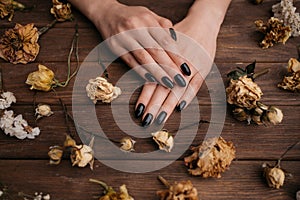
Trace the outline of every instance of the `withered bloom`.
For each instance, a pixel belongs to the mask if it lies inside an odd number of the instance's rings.
[[[71,4],[67,3],[68,4],[64,4],[57,0],[52,0],[53,6],[50,11],[55,17],[57,21],[61,22],[74,19],[73,18],[73,17],[71,9]]]
[[[43,117],[48,117],[52,115],[54,113],[51,111],[51,107],[49,105],[45,104],[39,104],[35,110],[35,114],[37,117],[37,119],[39,119]]]
[[[282,186],[283,186],[285,178],[285,173],[278,165],[274,166],[270,166],[269,164],[265,163],[264,163],[262,167],[263,167],[264,173],[264,177],[265,177],[269,187],[278,189]]]
[[[24,64],[34,61],[39,52],[40,47],[38,43],[39,36],[37,28],[36,27],[35,28],[33,23],[23,26],[19,24],[16,24],[14,28],[9,30],[5,31],[4,35],[0,38],[0,57],[9,62],[15,64],[21,63]]]
[[[261,32],[266,35],[265,36],[263,40],[261,41],[260,46],[263,48],[267,48],[271,47],[275,44],[277,43],[281,43],[285,44],[291,35],[291,29],[289,26],[285,26],[283,23],[283,21],[278,19],[278,18],[273,17],[269,19],[267,23],[265,23],[261,20],[259,20],[255,21],[255,24],[260,32]]]
[[[160,150],[163,150],[167,152],[171,152],[172,149],[174,145],[174,139],[172,135],[167,131],[166,130],[162,130],[154,133],[152,133],[153,139],[158,145]]]
[[[63,148],[59,146],[53,146],[51,147],[50,148],[50,149],[48,153],[48,155],[50,159],[50,164],[54,165],[58,165],[61,161],[63,154]]]
[[[283,83],[278,84],[278,88],[279,87],[283,89],[288,90],[295,92],[296,92],[300,91],[300,63],[297,59],[293,58],[291,58],[288,62],[288,66],[287,71],[291,74],[286,76],[285,76],[282,82]]]
[[[71,157],[72,166],[78,165],[76,166],[80,167],[84,167],[88,165],[89,164],[91,169],[93,170],[94,158],[94,153],[92,147],[93,147],[94,139],[93,137],[89,145],[84,145],[86,144],[80,145],[76,145],[76,142],[75,145],[71,147],[71,152],[70,159]],[[65,141],[65,145],[69,144],[70,145],[74,144],[71,140],[68,142]],[[68,140],[68,137],[65,139]],[[75,142],[74,139],[73,141]]]
[[[136,142],[136,141],[129,137],[125,137],[121,139],[120,144],[123,145],[119,148],[122,150],[126,152],[129,152],[134,151],[134,145]]]
[[[13,17],[14,13],[14,8],[12,2],[12,0],[0,0],[0,16],[2,19],[8,16],[9,16],[8,21],[11,21]]]
[[[195,176],[201,176],[205,178],[210,177],[214,177],[219,178],[221,177],[221,173],[225,171],[229,166],[231,162],[235,157],[235,148],[232,142],[227,142],[221,137],[216,137],[214,138],[209,138],[205,140],[202,144],[196,147],[192,147],[191,150],[195,152],[189,156],[184,158],[185,163],[189,168],[189,173]]]
[[[26,84],[31,85],[31,90],[34,89],[44,91],[49,91],[54,83],[54,75],[53,71],[47,68],[46,66],[39,64],[38,67],[38,71],[33,72],[28,75],[26,82]]]
[[[247,76],[242,76],[237,80],[231,79],[229,85],[226,89],[227,97],[227,103],[232,104],[243,108],[247,108],[249,110],[256,107],[256,102],[259,101],[263,93],[262,92],[259,86],[254,82],[253,82],[251,78],[247,78]]]

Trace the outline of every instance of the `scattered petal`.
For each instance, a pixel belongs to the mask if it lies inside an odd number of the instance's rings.
[[[59,146],[54,146],[50,147],[50,149],[48,153],[48,155],[50,158],[50,164],[57,165],[60,163],[63,155],[63,148]]]

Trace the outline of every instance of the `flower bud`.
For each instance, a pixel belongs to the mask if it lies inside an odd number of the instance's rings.
[[[43,117],[48,117],[52,115],[54,113],[51,111],[51,107],[49,105],[45,104],[39,104],[35,110],[35,114],[37,117],[37,119],[39,119]]]
[[[172,149],[174,145],[174,140],[172,135],[165,130],[161,130],[163,131],[157,131],[159,132],[152,133],[153,139],[158,145],[160,150],[163,150],[167,152],[171,152]]]
[[[67,3],[68,4],[64,4],[57,0],[52,0],[53,6],[50,11],[52,15],[53,14],[55,16],[56,20],[62,22],[68,20],[72,20],[73,18],[72,12],[71,9],[71,4]]]
[[[248,119],[249,117],[249,116],[245,111],[243,108],[238,107],[234,109],[233,109],[232,113],[233,113],[234,118],[240,121],[244,121]]]
[[[62,147],[58,146],[53,146],[51,147],[50,148],[50,149],[48,153],[48,155],[50,158],[50,164],[58,165],[61,161],[63,153],[63,151]]]
[[[125,137],[123,138],[122,138],[120,142],[122,146],[121,145],[120,149],[126,152],[129,152],[134,151],[134,144],[137,142],[129,137]]]
[[[31,90],[34,89],[44,91],[48,91],[51,89],[53,82],[54,84],[53,78],[54,80],[54,75],[53,71],[47,68],[46,66],[39,64],[38,67],[38,71],[35,71],[29,74],[26,81],[26,84],[31,85]]]
[[[264,163],[263,166],[264,172],[264,176],[266,179],[269,187],[278,189],[282,186],[283,186],[285,178],[285,174],[283,170],[280,167],[276,166],[273,167],[268,165],[269,164]]]

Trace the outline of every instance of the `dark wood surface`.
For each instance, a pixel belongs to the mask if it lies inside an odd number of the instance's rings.
[[[62,143],[68,130],[67,126],[64,120],[64,114],[57,98],[53,92],[46,93],[30,91],[28,86],[24,83],[28,74],[36,69],[38,62],[52,68],[58,79],[64,79],[67,71],[67,57],[74,30],[75,22],[59,23],[40,38],[41,51],[35,62],[25,65],[12,65],[0,60],[0,66],[3,72],[4,85],[5,89],[12,92],[16,95],[18,103],[12,107],[18,113],[22,113],[31,124],[35,124],[33,101],[50,104],[55,114],[48,118],[41,119],[37,124],[41,129],[41,135],[34,140],[18,140],[0,133],[0,182],[6,185],[14,192],[22,191],[29,194],[39,191],[51,194],[51,199],[60,200],[66,199],[79,200],[92,199],[102,193],[102,189],[96,185],[88,182],[89,178],[101,179],[116,188],[125,182],[130,192],[137,199],[158,199],[155,194],[156,190],[165,188],[155,177],[162,175],[170,181],[190,179],[198,189],[201,199],[278,199],[282,200],[295,199],[295,192],[300,189],[300,145],[295,146],[285,157],[282,162],[282,166],[289,172],[293,174],[293,178],[288,178],[284,186],[278,190],[268,188],[262,176],[261,164],[265,162],[274,163],[288,147],[300,139],[300,98],[299,93],[292,93],[281,90],[276,87],[285,73],[286,63],[290,57],[298,57],[296,46],[300,43],[299,38],[292,38],[284,45],[280,44],[266,50],[261,49],[258,45],[261,35],[257,33],[253,22],[257,19],[268,19],[271,15],[271,6],[278,1],[272,0],[265,0],[262,5],[253,5],[250,1],[240,0],[233,0],[221,29],[218,39],[218,47],[215,61],[226,84],[227,82],[226,74],[238,66],[242,67],[256,60],[257,64],[257,69],[270,68],[271,72],[256,80],[264,92],[263,102],[281,107],[285,116],[282,123],[276,126],[265,126],[247,125],[234,120],[231,115],[227,113],[222,135],[225,139],[233,142],[236,146],[237,154],[229,170],[224,173],[220,179],[203,179],[199,177],[192,177],[188,174],[183,162],[183,157],[189,154],[188,150],[169,166],[154,172],[136,174],[121,172],[106,166],[97,160],[94,169],[72,167],[66,156],[59,166],[49,166],[47,153],[50,146]],[[5,20],[0,21],[0,34],[17,23],[25,24],[33,22],[40,28],[53,20],[49,12],[51,1],[23,0],[27,5],[37,5],[31,12],[16,12],[13,22],[9,23]],[[154,1],[122,0],[122,2],[131,5],[144,5],[160,15],[170,18],[175,23],[182,19],[193,1],[189,0],[184,1],[176,0]],[[75,10],[75,15],[79,25],[79,46],[80,60],[83,61],[90,51],[102,41],[100,36],[94,26],[82,15]],[[97,115],[103,129],[112,140],[119,140],[124,134],[113,121],[110,105],[100,104],[97,107]],[[201,119],[209,121],[211,104],[207,88],[203,86],[197,95],[201,112]],[[115,83],[129,68],[120,61],[115,61],[108,69],[110,75],[109,80]],[[63,100],[71,113],[72,107],[72,92],[74,80],[67,87],[57,89],[57,93]],[[156,147],[150,138],[139,139],[136,148],[137,153],[154,151]],[[180,113],[174,113],[165,126],[168,130],[176,130],[180,121]],[[197,134],[192,145],[196,145],[201,142],[208,128],[208,124],[199,124]],[[123,104],[132,114],[134,105],[139,93],[138,89],[132,96],[128,105]],[[107,151],[103,158],[110,160],[112,155]],[[122,88],[125,96],[131,93],[128,88]],[[163,153],[161,159],[173,159]],[[153,160],[144,160],[145,164],[153,164]],[[76,131],[72,125],[71,131],[74,135]],[[300,2],[296,0],[296,5],[300,7]],[[118,102],[122,103],[122,95]]]

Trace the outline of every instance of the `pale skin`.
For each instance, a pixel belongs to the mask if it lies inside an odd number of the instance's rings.
[[[137,48],[139,49],[123,55],[120,57],[142,77],[145,78],[146,82],[136,104],[135,113],[136,117],[142,117],[142,126],[148,126],[155,121],[159,124],[165,123],[176,107],[180,111],[186,107],[192,100],[195,96],[200,88],[211,66],[207,64],[206,69],[201,69],[195,65],[200,61],[189,60],[163,50],[166,44],[174,47],[178,55],[188,50],[188,46],[180,45],[170,36],[169,28],[173,28],[177,33],[181,33],[191,38],[205,49],[208,57],[212,62],[215,56],[217,37],[222,23],[231,0],[196,0],[189,10],[187,16],[177,24],[173,25],[171,21],[156,14],[145,7],[137,6],[127,6],[120,3],[115,0],[68,0],[75,6],[93,22],[104,39],[125,31],[139,28],[152,27],[163,28],[166,30],[157,34],[150,30],[145,29],[140,36],[126,37],[125,42],[111,42],[110,47],[117,53],[127,50],[128,46]],[[149,49],[144,47],[149,45],[156,48]],[[151,63],[151,67],[146,65]]]

